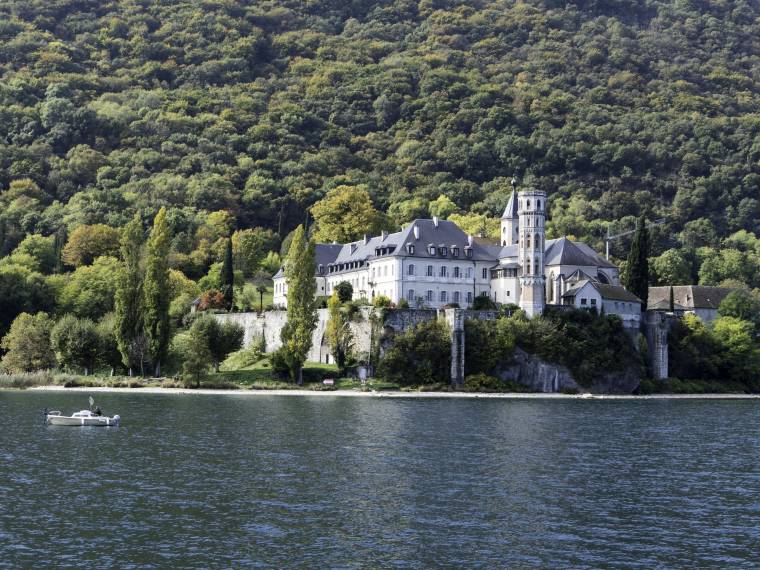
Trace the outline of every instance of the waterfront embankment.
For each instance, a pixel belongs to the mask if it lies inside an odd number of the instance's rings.
[[[292,396],[345,397],[396,398],[453,398],[476,399],[563,399],[634,400],[665,399],[690,400],[711,399],[729,400],[738,399],[759,399],[760,394],[662,394],[640,395],[618,395],[504,392],[502,393],[464,392],[383,391],[337,390],[275,389],[208,389],[145,387],[139,388],[117,387],[82,387],[38,386],[26,389],[31,391],[148,394],[207,395],[252,396]]]

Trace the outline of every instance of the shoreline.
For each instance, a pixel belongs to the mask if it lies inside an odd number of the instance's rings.
[[[697,400],[702,399],[719,400],[760,399],[760,394],[665,394],[631,395],[579,394],[545,393],[521,393],[517,392],[493,393],[463,392],[418,392],[384,391],[332,390],[319,391],[295,389],[291,390],[271,389],[252,390],[240,389],[204,389],[147,387],[139,388],[117,387],[66,387],[54,386],[37,386],[24,389],[8,389],[15,391],[74,392],[125,393],[192,395],[268,396],[297,396],[342,397],[393,398],[399,399],[410,398],[432,399],[437,398],[491,399],[596,400],[649,400],[654,399],[677,400]]]

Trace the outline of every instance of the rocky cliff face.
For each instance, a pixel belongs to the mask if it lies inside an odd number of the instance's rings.
[[[511,380],[524,385],[537,392],[575,392],[582,393],[587,392],[603,394],[630,394],[639,386],[640,378],[637,370],[632,369],[606,374],[588,388],[579,385],[574,379],[570,370],[563,366],[546,362],[516,347],[512,364],[501,367],[496,371],[496,376],[505,381]]]

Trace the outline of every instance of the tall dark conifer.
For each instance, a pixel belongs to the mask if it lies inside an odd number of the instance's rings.
[[[623,283],[629,291],[639,297],[642,301],[642,309],[646,308],[648,298],[649,276],[649,267],[648,263],[649,247],[649,234],[646,224],[645,218],[641,216],[638,221],[637,228],[622,277]]]
[[[223,264],[221,272],[221,282],[222,284],[221,291],[224,297],[227,310],[231,310],[233,305],[234,297],[234,276],[232,239],[228,238],[226,246],[226,250]]]

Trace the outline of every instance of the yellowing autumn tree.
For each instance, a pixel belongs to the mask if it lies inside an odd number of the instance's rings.
[[[335,241],[342,243],[353,241],[361,238],[364,234],[375,235],[386,229],[392,229],[392,222],[383,214],[376,210],[367,191],[361,187],[342,185],[329,191],[326,196],[312,207],[311,212],[316,224],[316,230],[313,237],[316,242],[328,242]]]

